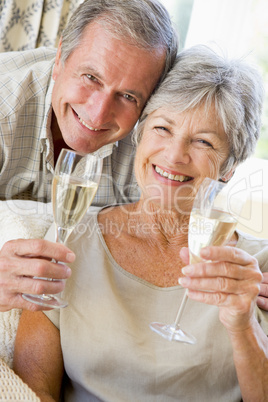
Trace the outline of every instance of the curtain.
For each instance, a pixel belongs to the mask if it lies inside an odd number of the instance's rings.
[[[252,0],[194,0],[190,23],[186,40],[185,47],[189,47],[196,44],[205,44],[213,48],[221,53],[226,54],[230,57],[240,56],[244,56],[253,49],[249,49],[250,28],[252,25]]]
[[[7,51],[24,50],[42,46],[57,47],[61,33],[65,26],[71,14],[83,0],[0,0],[0,51]]]

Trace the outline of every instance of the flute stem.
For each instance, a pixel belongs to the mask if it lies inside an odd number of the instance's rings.
[[[178,312],[174,323],[175,327],[179,326],[180,321],[184,310],[188,299],[188,289],[186,289],[184,295]]]

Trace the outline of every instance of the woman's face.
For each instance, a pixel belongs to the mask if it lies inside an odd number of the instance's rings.
[[[195,109],[180,113],[171,111],[166,107],[160,108],[148,116],[146,120],[141,141],[137,149],[135,164],[135,171],[137,180],[142,192],[142,197],[149,201],[154,202],[165,208],[175,208],[181,213],[190,211],[193,199],[201,183],[206,176],[217,180],[220,176],[220,169],[229,154],[229,148],[226,134],[223,129],[222,125],[217,117],[213,106],[206,110],[203,105]]]

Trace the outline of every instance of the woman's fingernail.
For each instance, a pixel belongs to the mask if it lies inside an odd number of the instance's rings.
[[[200,255],[204,258],[210,257],[209,256],[210,252],[208,248],[203,248],[202,250],[201,248]]]
[[[66,272],[68,276],[71,276],[72,270],[67,266]]]
[[[189,275],[193,272],[193,268],[190,266],[186,266],[182,268],[182,273],[185,275]]]
[[[260,297],[258,297],[257,301],[257,305],[262,308],[265,307],[265,303],[266,304],[264,300]]]
[[[68,262],[73,262],[75,259],[75,254],[71,252],[69,252],[68,254],[67,252],[66,258]]]
[[[184,286],[188,287],[187,286],[189,283],[189,278],[184,277],[180,277],[178,281],[180,285],[184,287]]]

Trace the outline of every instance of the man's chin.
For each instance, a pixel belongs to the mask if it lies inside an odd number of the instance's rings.
[[[76,139],[70,138],[70,141],[67,140],[66,143],[67,147],[76,151],[84,154],[93,153],[97,151],[103,147],[107,145],[115,143],[117,140],[113,141],[111,140],[106,142],[99,138],[99,141],[94,139],[87,139],[87,141],[83,141],[83,139]]]

